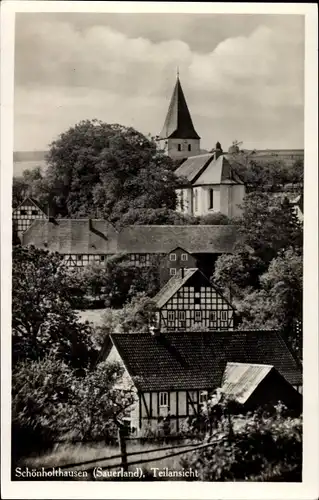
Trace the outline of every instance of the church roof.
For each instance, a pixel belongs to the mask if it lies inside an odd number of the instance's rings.
[[[162,139],[172,138],[189,139],[200,139],[194,128],[189,110],[186,101],[180,82],[179,77],[177,79],[163,128],[159,136]]]
[[[215,153],[208,153],[210,154],[197,155],[189,158],[179,166],[175,173],[179,177],[185,177],[191,184],[196,185],[225,184],[243,184],[243,182],[235,170],[236,164],[235,166],[231,155],[222,154],[215,159]]]
[[[171,333],[167,335],[152,336],[147,334],[112,334],[106,338],[105,343],[101,351],[100,360],[107,359],[112,344],[116,347],[131,377],[137,377],[135,386],[140,390],[176,390],[217,388],[221,385],[224,372],[228,362],[271,365],[292,385],[300,384],[302,380],[301,370],[278,331],[236,331]]]

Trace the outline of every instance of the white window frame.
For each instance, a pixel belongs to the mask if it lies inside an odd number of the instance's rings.
[[[185,321],[186,319],[186,314],[184,310],[180,310],[179,312],[178,310],[178,320],[181,321]]]
[[[174,322],[175,320],[175,311],[173,310],[169,310],[168,313],[168,322]]]
[[[162,407],[168,407],[168,392],[164,391],[159,393],[159,406]]]
[[[188,261],[188,254],[184,253],[182,253],[181,256],[181,261]]]
[[[177,259],[176,253],[171,253],[170,256],[170,261],[176,261]]]
[[[171,269],[170,267],[170,276],[176,276],[177,272],[176,268],[172,267]]]
[[[228,319],[228,311],[226,310],[221,310],[220,313],[220,317],[222,321],[227,321]]]

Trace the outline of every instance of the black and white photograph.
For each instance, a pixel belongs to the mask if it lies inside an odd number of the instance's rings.
[[[8,168],[3,160],[0,165],[10,183],[5,188],[7,223],[1,239],[9,251],[2,253],[2,272],[8,272],[5,304],[8,322],[2,322],[3,362],[10,364],[3,386],[8,391],[6,479],[21,496],[2,498],[41,498],[25,494],[43,483],[48,498],[53,498],[58,484],[65,499],[71,481],[80,498],[97,498],[86,486],[99,486],[105,497],[125,484],[128,499],[137,486],[149,485],[149,498],[160,498],[156,480],[172,499],[180,486],[190,495],[206,484],[206,498],[215,498],[216,489],[232,483],[274,483],[273,497],[287,483],[292,498],[303,498],[300,488],[310,479],[318,483],[306,466],[305,450],[313,457],[312,468],[318,463],[318,449],[310,449],[318,435],[318,368],[315,364],[318,341],[317,305],[317,262],[312,266],[305,252],[308,244],[317,260],[317,197],[318,170],[315,127],[308,127],[306,59],[316,53],[316,45],[307,43],[306,17],[317,16],[312,4],[284,4],[282,13],[267,12],[267,4],[251,4],[254,9],[215,9],[212,2],[188,9],[186,4],[149,2],[145,11],[139,2],[125,2],[129,9],[90,8],[90,2],[26,2],[12,2],[34,6],[14,10],[12,42],[12,138],[5,142],[6,124],[2,117],[2,148],[10,146]],[[315,419],[311,439],[305,437],[311,417]],[[233,485],[233,493],[218,498],[237,498],[238,486]],[[311,83],[317,88],[318,75],[314,65]],[[263,493],[257,485],[253,499]],[[315,100],[308,106],[317,113]]]

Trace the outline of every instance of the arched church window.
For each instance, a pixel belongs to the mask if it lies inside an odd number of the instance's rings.
[[[181,151],[182,150],[181,145],[179,142],[178,147],[178,151]]]
[[[191,151],[191,144],[188,144],[188,151]]]

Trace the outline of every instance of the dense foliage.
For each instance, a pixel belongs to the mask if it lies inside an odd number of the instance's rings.
[[[234,402],[222,396],[218,396],[218,390],[216,395],[208,401],[203,410],[202,420],[213,424],[206,436],[205,441],[213,444],[208,447],[194,452],[181,460],[182,466],[186,468],[192,468],[198,471],[200,481],[301,481],[302,463],[302,421],[300,417],[289,415],[286,409],[281,405],[266,410],[260,409],[254,413],[233,415]],[[196,427],[196,421],[191,425]]]
[[[12,315],[13,361],[31,359],[35,360],[43,358],[49,351],[77,367],[82,367],[95,357],[92,341],[92,330],[88,324],[79,323],[73,307],[80,304],[84,294],[82,287],[77,275],[71,273],[62,263],[59,255],[30,247],[13,247],[12,277]]]
[[[87,120],[79,123],[62,134],[52,143],[47,157],[48,167],[44,173],[39,191],[47,194],[47,202],[56,216],[69,217],[87,217],[106,218],[114,222],[118,221],[129,209],[154,209],[161,208],[174,209],[176,201],[175,190],[177,179],[173,173],[174,163],[158,149],[155,142],[133,129],[116,124],[108,124],[95,120]]]
[[[119,308],[137,294],[143,292],[150,296],[154,296],[159,289],[159,274],[160,258],[155,256],[151,260],[148,266],[138,266],[130,261],[125,255],[117,255],[107,259],[104,266],[94,265],[85,267],[79,274],[81,280],[85,287],[87,294],[102,299],[107,307]]]
[[[237,222],[239,238],[238,243],[233,254],[220,256],[216,263],[214,279],[223,289],[229,291],[237,309],[241,314],[244,327],[260,327],[279,328],[283,330],[287,340],[294,347],[296,355],[301,356],[302,288],[302,260],[303,228],[287,201],[279,198],[271,199],[267,193],[255,192],[247,195],[243,207],[243,215]]]
[[[118,426],[135,400],[131,385],[120,387],[119,382],[123,374],[123,369],[116,363],[101,363],[93,370],[86,370],[84,375],[80,377],[64,362],[54,357],[52,353],[48,356],[36,361],[24,361],[16,364],[13,370],[12,383],[12,412],[14,456],[17,458],[27,452],[39,450],[43,447],[47,447],[59,440],[77,440],[81,441],[103,439],[108,441],[116,439]]]

